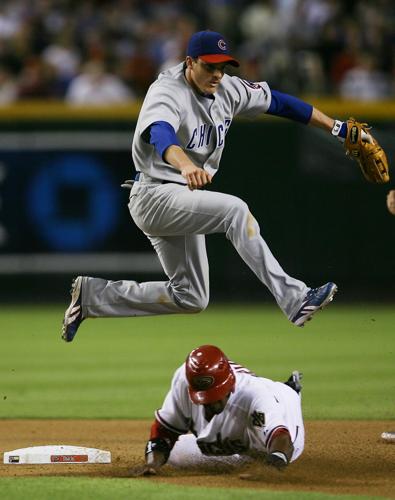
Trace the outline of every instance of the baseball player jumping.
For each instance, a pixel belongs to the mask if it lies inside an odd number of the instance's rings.
[[[288,275],[276,260],[261,235],[259,226],[245,202],[235,196],[201,189],[211,182],[218,169],[228,130],[235,116],[252,117],[266,113],[283,117],[321,128],[343,140],[347,132],[347,123],[333,120],[312,106],[296,98],[271,89],[266,82],[253,83],[224,73],[227,65],[239,66],[238,61],[229,53],[227,43],[221,34],[209,30],[192,34],[184,62],[160,74],[148,91],[138,119],[133,142],[133,160],[137,172],[131,190],[129,208],[133,220],[150,240],[168,277],[168,281],[140,283],[128,280],[112,281],[79,275],[72,283],[72,302],[65,313],[61,337],[67,342],[72,341],[82,321],[94,317],[119,317],[199,312],[205,309],[209,300],[209,269],[205,244],[205,234],[224,233],[242,258],[262,283],[268,287],[283,312],[291,322],[300,327],[333,299],[337,286],[331,282],[317,288],[310,288],[303,282]]]
[[[238,465],[254,458],[277,468],[283,468],[300,456],[304,448],[304,429],[301,406],[301,389],[299,372],[295,371],[285,383],[258,377],[247,369],[230,361],[219,348],[211,345],[204,345],[193,350],[188,356],[185,363],[175,372],[170,389],[161,408],[156,412],[145,454],[145,466],[137,472],[144,475],[156,474],[159,468],[166,463],[176,466],[209,465],[220,462],[232,465]]]

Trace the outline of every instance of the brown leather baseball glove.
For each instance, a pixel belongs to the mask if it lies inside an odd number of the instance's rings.
[[[346,150],[346,154],[358,162],[365,178],[370,182],[380,184],[385,183],[389,181],[389,167],[387,158],[385,152],[371,134],[369,126],[365,123],[357,122],[354,118],[350,117],[347,121],[347,135],[344,144]]]

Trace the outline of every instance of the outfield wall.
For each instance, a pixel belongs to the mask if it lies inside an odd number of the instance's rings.
[[[147,241],[130,219],[126,206],[128,194],[118,186],[132,174],[130,146],[139,106],[133,104],[120,107],[86,109],[66,107],[56,103],[48,104],[26,103],[0,110],[0,279],[3,284],[0,300],[34,299],[40,290],[44,292],[43,299],[60,299],[71,275],[84,273],[113,278],[161,279],[160,266]],[[338,281],[341,287],[350,291],[349,297],[359,298],[368,295],[379,298],[394,298],[393,286],[395,275],[395,218],[386,211],[385,195],[395,182],[385,186],[369,185],[362,177],[356,164],[347,159],[340,144],[322,131],[283,120],[265,117],[254,122],[235,120],[229,133],[220,171],[210,189],[227,192],[243,198],[260,224],[262,233],[283,266],[290,273],[315,286],[329,279]],[[265,292],[222,235],[208,238],[212,292],[215,296],[233,298],[268,298]],[[394,160],[395,102],[372,105],[347,104],[347,113],[369,121],[374,127],[374,132],[388,153],[390,164]],[[332,101],[313,102],[333,117],[344,118],[345,105]]]

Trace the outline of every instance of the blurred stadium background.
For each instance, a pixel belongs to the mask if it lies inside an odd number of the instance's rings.
[[[114,279],[152,280],[164,277],[148,242],[131,221],[126,205],[128,194],[119,185],[132,174],[131,142],[141,100],[159,71],[182,60],[190,33],[207,28],[224,32],[242,63],[240,74],[251,80],[267,80],[272,87],[302,97],[340,120],[354,114],[358,119],[370,121],[391,162],[394,156],[395,108],[395,3],[384,0],[274,0],[268,1],[222,0],[179,1],[175,0],[2,0],[0,7],[0,261],[0,302],[68,302],[69,279],[76,274],[89,274]],[[211,189],[229,192],[245,199],[261,225],[262,233],[286,271],[314,286],[331,279],[340,285],[339,301],[377,300],[390,302],[395,298],[394,279],[395,218],[386,211],[385,196],[390,186],[370,186],[363,179],[356,165],[345,159],[341,146],[326,134],[281,120],[266,117],[254,123],[237,120],[230,131],[221,169]],[[249,271],[223,236],[208,237],[211,279],[212,301],[273,301],[271,296]]]

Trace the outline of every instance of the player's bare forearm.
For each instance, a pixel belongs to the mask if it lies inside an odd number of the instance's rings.
[[[174,167],[181,172],[184,168],[191,168],[189,167],[197,168],[192,161],[180,146],[176,145],[171,145],[165,150],[164,157],[165,161]]]
[[[330,133],[332,129],[334,124],[334,119],[333,119],[326,115],[315,107],[313,107],[313,110],[312,115],[310,119],[309,125],[310,125],[329,131]]]
[[[202,187],[211,182],[212,176],[203,169],[195,165],[181,147],[176,145],[172,145],[167,148],[164,154],[165,161],[180,171],[184,178],[186,179],[189,189],[194,190]]]
[[[173,447],[178,438],[178,435],[163,427],[159,421],[155,419],[151,427],[150,438],[146,445],[145,454],[145,464],[140,474],[141,475],[155,475],[159,469],[161,467],[166,463]]]
[[[283,429],[281,431],[275,434],[270,443],[268,450],[268,455],[266,460],[268,464],[280,469],[286,467],[290,461],[293,453],[294,448],[291,439],[289,432]]]
[[[290,434],[287,432],[282,432],[276,435],[275,435],[270,444],[269,453],[276,451],[282,451],[286,456],[289,461],[292,455],[294,448],[292,443]]]

